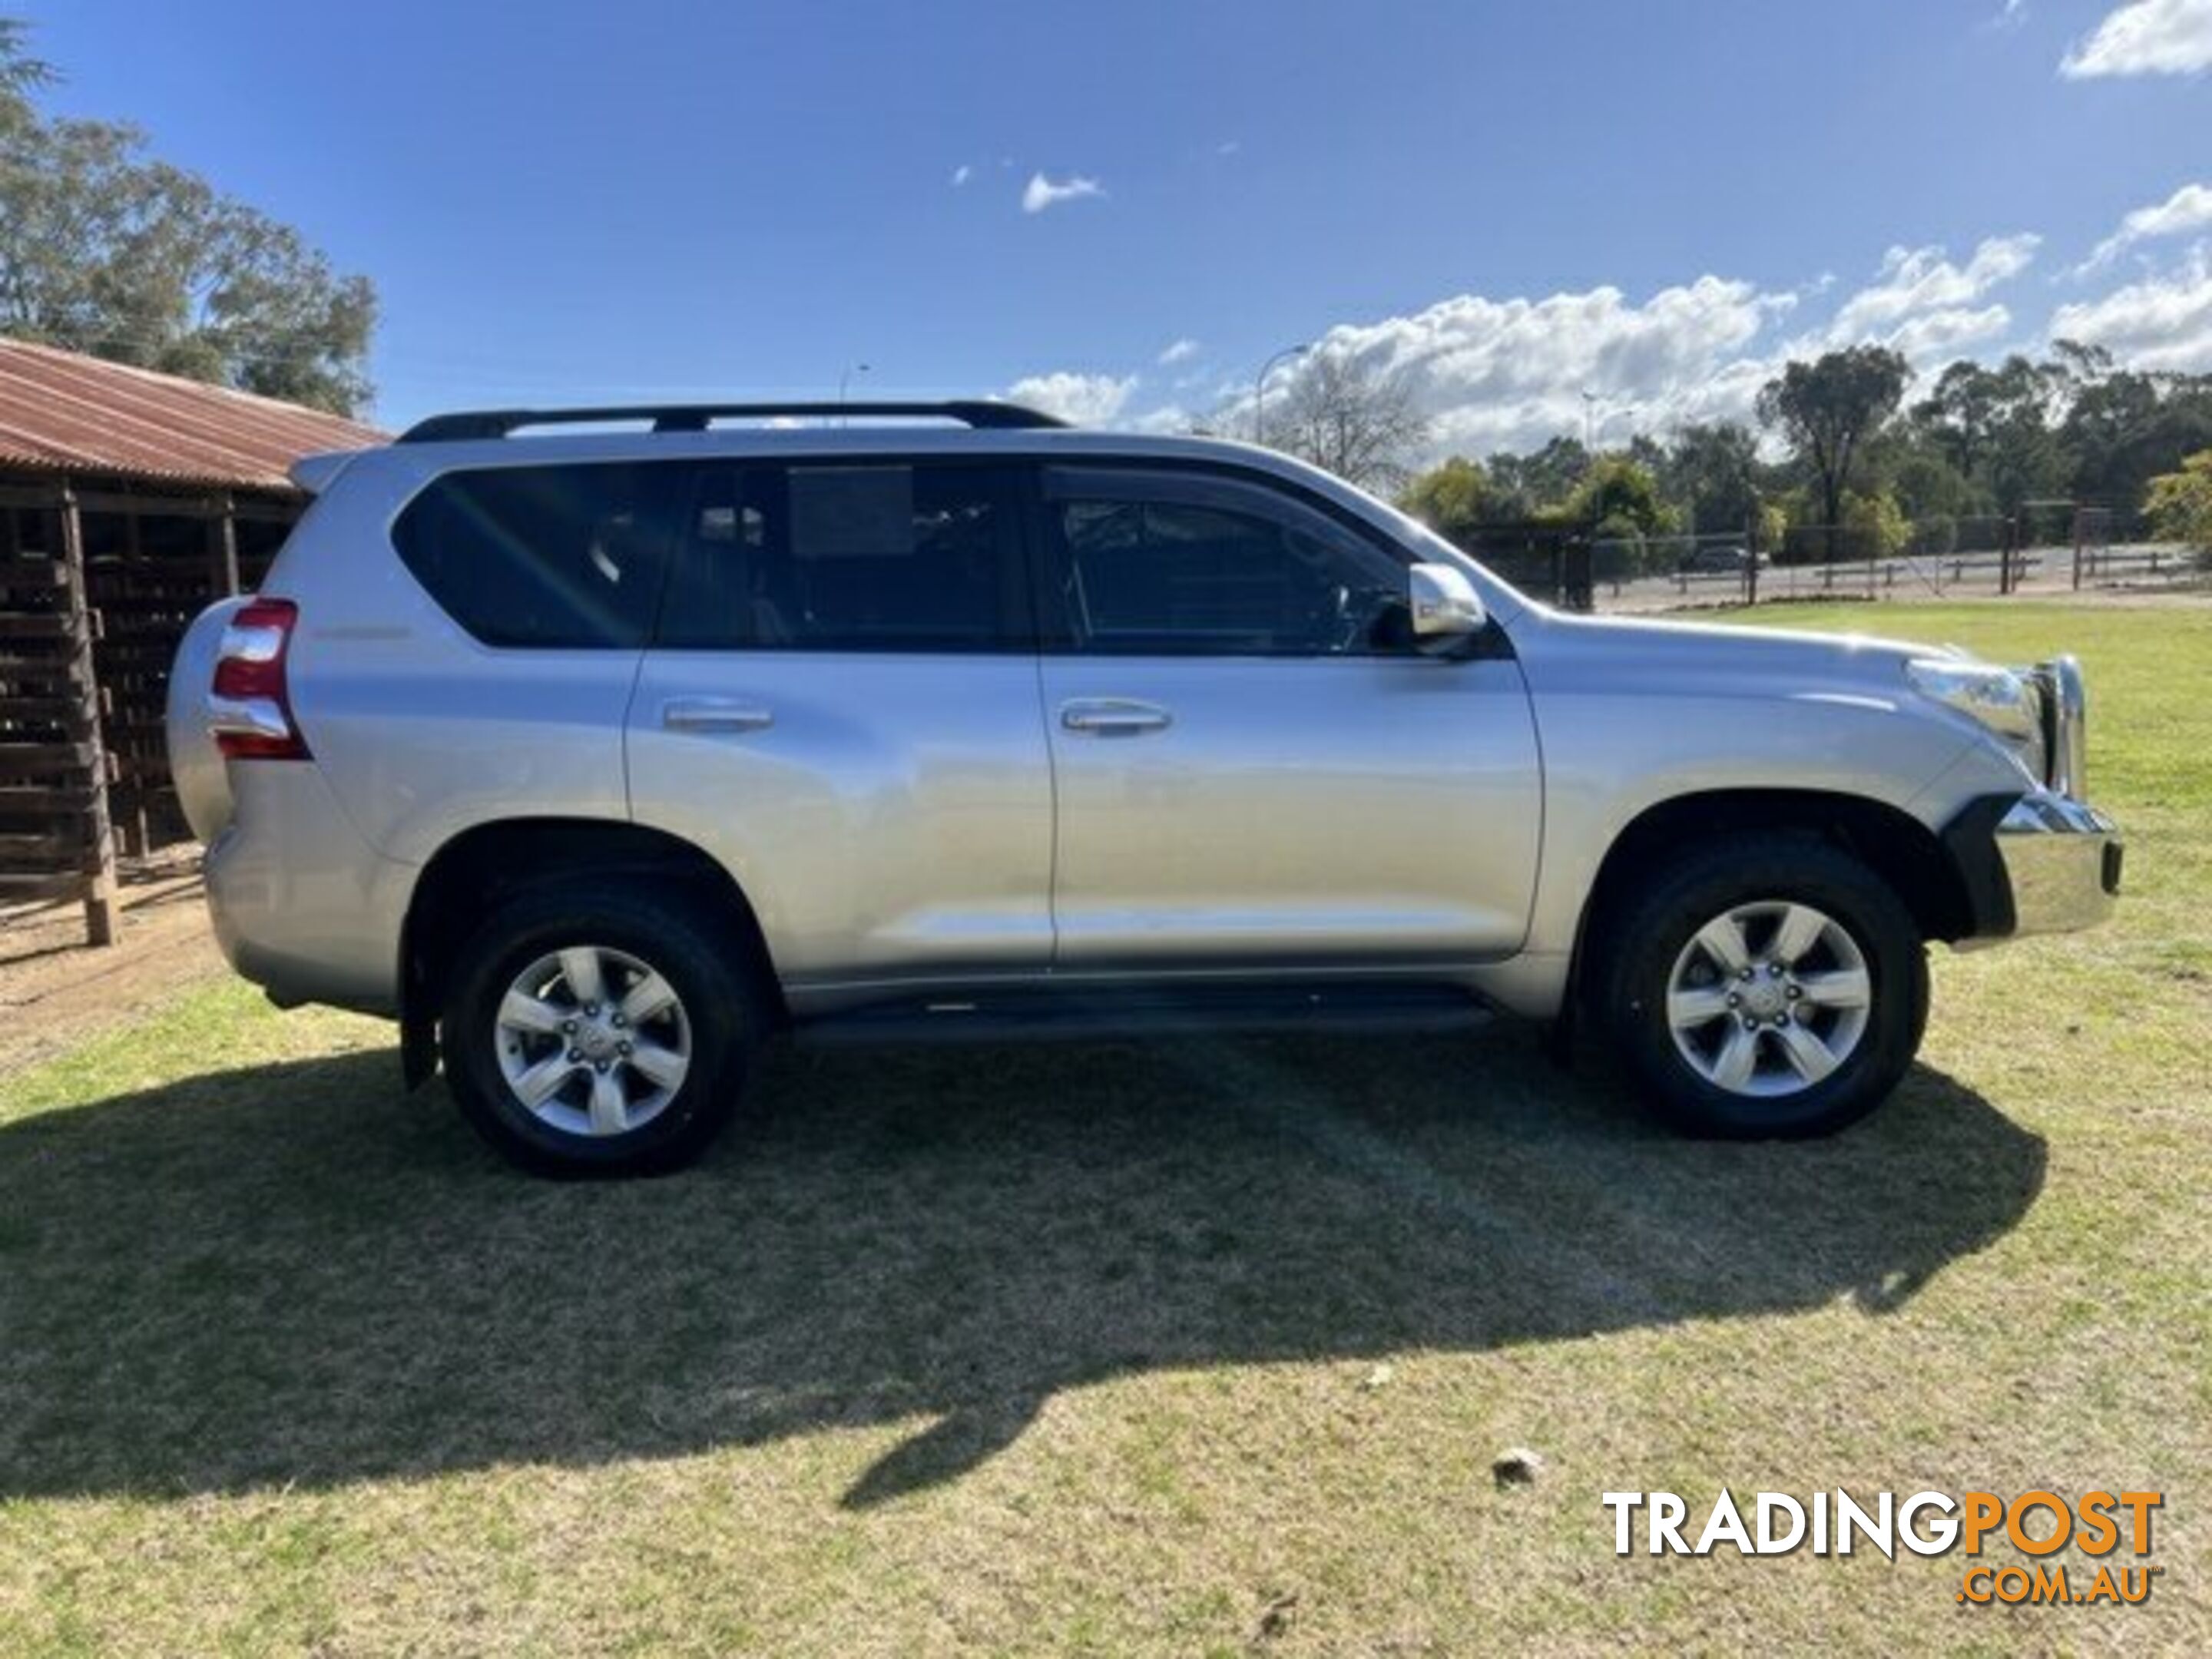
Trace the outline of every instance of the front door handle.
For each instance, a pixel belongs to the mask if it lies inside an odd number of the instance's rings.
[[[1060,705],[1060,721],[1066,731],[1103,736],[1131,736],[1164,730],[1172,725],[1172,716],[1168,709],[1155,704],[1128,699],[1074,699]]]
[[[773,725],[773,713],[762,706],[733,699],[702,697],[670,700],[662,704],[661,717],[663,726],[674,732],[742,732],[763,730]]]

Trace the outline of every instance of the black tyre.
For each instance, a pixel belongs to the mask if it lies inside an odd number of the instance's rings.
[[[605,1176],[665,1172],[696,1158],[736,1111],[762,1023],[743,947],[678,895],[652,884],[603,881],[534,888],[501,905],[463,945],[454,963],[441,1018],[441,1042],[450,1085],[467,1120],[501,1154],[532,1172],[559,1176]]]
[[[1600,1023],[1653,1107],[1690,1133],[1734,1138],[1805,1137],[1831,1133],[1863,1116],[1892,1092],[1915,1056],[1925,1026],[1929,997],[1924,944],[1911,914],[1888,884],[1850,854],[1809,834],[1735,836],[1698,848],[1652,876],[1601,927],[1596,982]]]

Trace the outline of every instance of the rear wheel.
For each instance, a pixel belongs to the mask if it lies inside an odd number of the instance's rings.
[[[671,1170],[702,1152],[737,1108],[759,1022],[736,948],[658,887],[602,883],[538,889],[502,904],[461,948],[444,1010],[441,1036],[449,1080],[467,1121],[507,1158],[536,1172],[561,1176],[622,1175]]]
[[[1913,1059],[1923,1032],[1929,997],[1924,946],[1910,912],[1881,878],[1840,849],[1811,836],[1773,835],[1732,838],[1690,854],[1646,885],[1607,927],[1601,1005],[1615,1047],[1656,1109],[1692,1132],[1747,1139],[1828,1133],[1864,1115],[1892,1091]]]

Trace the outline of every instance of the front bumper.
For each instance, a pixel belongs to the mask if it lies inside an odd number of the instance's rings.
[[[2112,914],[2119,890],[2124,848],[2116,823],[2083,799],[2087,695],[2076,659],[2063,655],[2016,672],[2032,686],[2041,719],[2040,784],[2027,792],[1986,795],[1971,801],[1944,830],[1942,838],[1960,884],[1966,913],[1961,947],[2027,935],[2077,931],[2100,924]]]
[[[2098,925],[2112,914],[2120,884],[2123,844],[2116,824],[2098,810],[2055,790],[2039,788],[2024,794],[1990,795],[1972,800],[1946,828],[1942,839],[1959,878],[1967,912],[1960,947],[1987,944],[2014,937],[2075,931]]]
[[[1993,836],[1996,852],[2011,895],[2014,936],[2076,931],[2100,924],[2112,914],[2119,889],[2124,848],[2117,824],[2094,807],[2051,790],[2037,790],[2019,799],[1996,824]]]

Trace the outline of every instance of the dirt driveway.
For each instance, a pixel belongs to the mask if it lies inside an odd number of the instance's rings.
[[[227,969],[210,933],[198,872],[198,848],[174,848],[126,868],[122,879],[117,944],[104,950],[87,947],[82,908],[73,902],[0,908],[0,1076],[8,1075],[75,1046],[92,1034],[132,1020],[149,1006]]]

